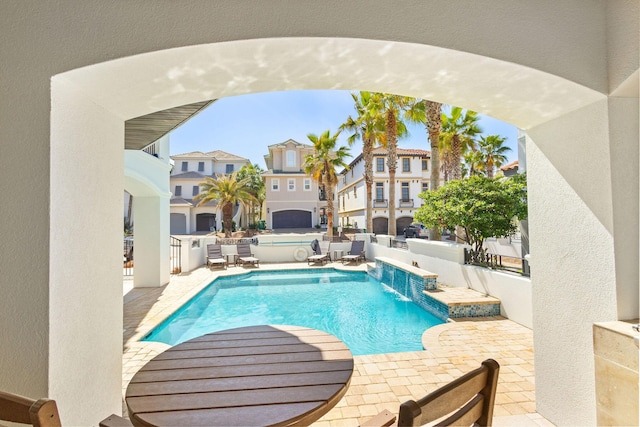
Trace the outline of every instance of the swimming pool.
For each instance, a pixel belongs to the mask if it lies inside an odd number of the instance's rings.
[[[303,326],[322,330],[338,337],[349,347],[354,355],[363,355],[422,350],[421,337],[426,329],[444,322],[403,296],[363,272],[347,272],[328,269],[252,272],[247,274],[217,278],[200,293],[152,331],[143,341],[158,341],[174,345],[203,334],[230,328],[263,324],[285,324]]]

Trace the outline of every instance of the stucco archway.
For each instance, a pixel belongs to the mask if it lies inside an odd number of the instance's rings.
[[[471,108],[533,131],[538,147],[533,146],[531,166],[533,181],[541,190],[562,180],[574,207],[572,214],[583,219],[598,241],[594,254],[611,252],[610,220],[607,211],[611,204],[594,203],[599,187],[574,195],[569,184],[580,175],[549,176],[548,150],[555,150],[557,141],[590,121],[601,125],[607,97],[592,90],[561,78],[523,66],[476,55],[420,44],[354,39],[320,38],[281,38],[237,41],[187,47],[138,55],[67,72],[52,79],[52,147],[51,226],[52,230],[82,231],[86,226],[84,218],[95,197],[85,193],[70,195],[65,191],[88,171],[92,171],[101,193],[103,228],[96,233],[95,240],[75,250],[90,258],[119,245],[122,179],[111,178],[122,174],[122,129],[124,120],[179,105],[215,98],[263,91],[297,89],[366,89],[421,97]],[[93,296],[79,285],[96,274],[90,264],[72,272],[60,268],[62,239],[52,231],[51,242],[51,333],[61,339],[59,348],[51,349],[50,376],[52,394],[59,399],[64,410],[73,411],[71,403],[77,401],[74,390],[83,390],[82,384],[69,384],[67,365],[81,359],[74,368],[84,372],[101,370],[99,384],[110,411],[116,411],[119,389],[118,359],[120,351],[121,295],[101,290],[106,284],[120,279],[119,259],[101,257],[100,276]],[[600,295],[607,303],[589,316],[609,319],[616,316],[609,267],[591,278],[579,274],[580,262],[571,272],[582,280],[607,282]],[[78,358],[71,354],[80,340],[95,334],[97,329],[101,351]],[[69,296],[82,296],[92,329],[70,317]],[[84,167],[59,174],[64,155]],[[553,282],[558,266],[550,262],[548,276],[540,275],[544,282]],[[84,136],[88,126],[96,126],[98,133],[88,144]],[[592,381],[580,388],[576,401],[591,392]],[[542,231],[533,224],[547,218],[542,214],[532,218],[532,235]],[[539,340],[541,352],[549,351],[552,340]],[[590,184],[607,187],[595,178]],[[556,331],[540,329],[541,334],[551,334]],[[90,316],[96,309],[105,316]],[[544,378],[546,366],[542,365],[540,374]],[[542,321],[541,328],[552,327]],[[532,197],[533,204],[543,199]],[[558,221],[559,228],[568,221]]]

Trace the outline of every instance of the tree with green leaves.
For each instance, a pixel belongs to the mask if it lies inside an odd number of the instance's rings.
[[[249,219],[248,224],[256,224],[256,216],[261,214],[262,210],[262,206],[266,197],[266,186],[262,176],[264,172],[258,164],[248,165],[244,165],[238,172],[238,179],[241,180],[245,178],[249,178],[248,187],[256,202],[251,202],[249,206]]]
[[[462,168],[461,159],[466,151],[475,149],[475,137],[481,133],[482,131],[478,124],[479,118],[476,112],[469,110],[465,111],[459,107],[452,107],[449,115],[443,112],[441,116],[441,120],[442,126],[440,136],[440,148],[445,170],[445,181],[462,178]]]
[[[366,195],[366,223],[365,228],[371,232],[373,229],[373,199],[372,195],[373,177],[373,151],[379,141],[383,140],[384,130],[384,121],[381,116],[374,113],[369,107],[372,100],[372,92],[362,91],[358,94],[352,93],[351,95],[354,101],[354,107],[356,111],[356,117],[349,116],[345,122],[340,126],[340,130],[346,130],[353,133],[347,139],[349,145],[353,145],[359,138],[363,143],[362,155],[364,160],[364,172]]]
[[[482,261],[484,253],[483,244],[487,237],[505,237],[511,235],[517,231],[517,222],[513,219],[523,220],[527,218],[527,197],[526,176],[522,174],[509,179],[498,179],[479,176],[473,176],[467,179],[450,181],[435,191],[427,191],[418,196],[424,200],[424,205],[416,211],[414,218],[428,227],[440,227],[446,229],[455,229],[458,225],[463,234],[456,236],[471,247],[472,254],[475,261]]]
[[[486,165],[483,158],[482,154],[478,151],[468,151],[463,155],[464,163],[462,166],[462,174],[463,178],[473,176],[485,176],[486,170]]]
[[[376,93],[370,104],[370,110],[372,115],[380,115],[384,117],[385,123],[385,137],[382,143],[387,149],[388,153],[387,158],[387,164],[389,175],[389,203],[388,234],[394,236],[397,234],[396,222],[395,216],[396,204],[395,196],[397,161],[398,163],[397,150],[397,144],[398,138],[408,134],[404,120],[410,121],[416,123],[425,123],[425,111],[424,104],[414,98],[397,95]]]
[[[479,152],[485,167],[486,175],[490,178],[494,176],[494,169],[502,166],[507,160],[506,153],[512,149],[504,145],[506,138],[499,135],[490,135],[485,137],[484,136],[479,139],[477,143]]]
[[[328,229],[327,233],[330,239],[333,235],[334,199],[335,188],[338,182],[338,177],[336,172],[336,168],[349,168],[345,160],[350,157],[349,148],[343,146],[336,149],[337,139],[340,133],[339,131],[332,136],[329,129],[320,135],[308,134],[307,136],[314,146],[314,153],[305,156],[304,167],[305,173],[309,174],[319,185],[320,187],[324,187],[328,205],[327,212]]]
[[[252,203],[258,202],[253,196],[250,184],[250,176],[239,180],[237,171],[224,175],[217,175],[215,177],[206,177],[204,182],[200,183],[202,191],[193,199],[200,200],[197,206],[200,206],[210,201],[217,201],[221,207],[225,237],[231,237],[233,214],[233,209],[237,202],[247,208]]]

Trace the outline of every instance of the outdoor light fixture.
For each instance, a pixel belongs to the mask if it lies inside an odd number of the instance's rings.
[[[267,213],[270,213],[270,208],[267,208]]]
[[[314,207],[313,210],[314,213],[316,213],[316,207]]]

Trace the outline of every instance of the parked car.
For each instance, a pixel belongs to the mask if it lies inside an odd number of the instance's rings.
[[[419,223],[413,223],[403,229],[403,234],[406,238],[410,237],[425,238],[429,238],[429,229],[425,228],[423,224]]]

